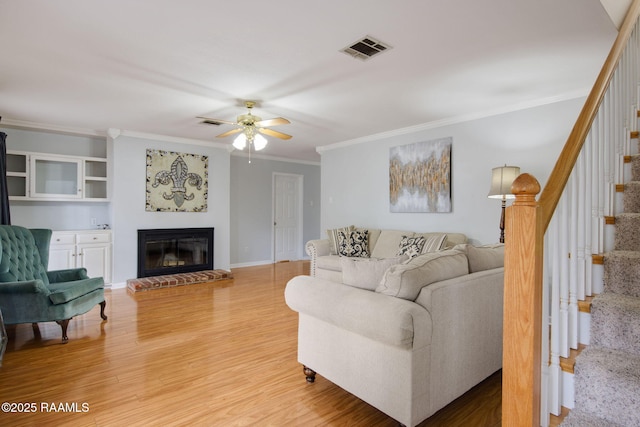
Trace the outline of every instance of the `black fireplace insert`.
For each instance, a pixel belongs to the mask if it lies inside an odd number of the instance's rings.
[[[201,271],[206,270],[213,270],[213,256],[214,228],[180,228],[176,229],[146,229],[138,230],[138,278],[144,277]]]

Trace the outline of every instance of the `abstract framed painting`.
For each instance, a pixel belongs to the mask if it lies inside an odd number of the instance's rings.
[[[389,167],[390,212],[443,213],[451,212],[451,160],[452,136],[434,140],[409,144],[390,148]]]

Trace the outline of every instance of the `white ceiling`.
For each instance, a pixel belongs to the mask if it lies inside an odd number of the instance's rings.
[[[289,142],[272,138],[262,154],[314,161],[320,160],[316,147],[454,118],[473,116],[587,94],[618,32],[599,0],[327,0],[311,2],[296,0],[255,1],[189,0],[0,0],[0,114],[3,125],[34,123],[104,132],[109,128],[231,144],[232,138],[218,139],[214,136],[232,128],[229,124],[216,127],[201,124],[196,115],[231,120],[245,112],[242,99],[260,101],[253,113],[264,118],[284,116],[293,123],[275,128],[294,136]],[[368,34],[394,47],[390,50],[365,62],[350,57],[339,50]]]

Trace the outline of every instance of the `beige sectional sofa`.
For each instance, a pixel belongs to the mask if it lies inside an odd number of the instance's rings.
[[[340,231],[346,232],[357,231],[367,231],[368,237],[369,256],[374,259],[387,258],[394,258],[398,256],[399,247],[404,237],[412,238],[421,236],[425,238],[424,252],[449,248],[457,244],[467,243],[467,237],[461,233],[443,233],[439,232],[425,233],[419,233],[411,231],[393,230],[369,228],[357,228],[352,226],[328,231],[328,238],[308,241],[304,248],[310,259],[310,276],[342,282],[342,257],[338,254],[336,234]],[[441,245],[437,248],[438,241]]]
[[[411,258],[399,256],[383,259],[358,260],[340,257],[341,273],[351,284],[319,277],[324,267],[316,266],[316,277],[300,276],[291,279],[286,286],[285,297],[288,306],[299,313],[298,346],[298,361],[303,365],[307,381],[313,382],[317,373],[377,408],[404,425],[415,426],[502,367],[503,245],[482,247],[460,244],[451,249],[417,255]]]

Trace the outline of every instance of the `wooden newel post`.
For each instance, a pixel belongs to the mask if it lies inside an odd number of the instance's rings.
[[[540,214],[536,196],[540,191],[540,186],[536,178],[528,174],[521,174],[512,184],[512,192],[515,196],[515,202],[507,209],[505,226],[506,232],[505,255],[503,347],[502,420],[502,425],[510,427],[540,426],[541,327],[543,234]]]

